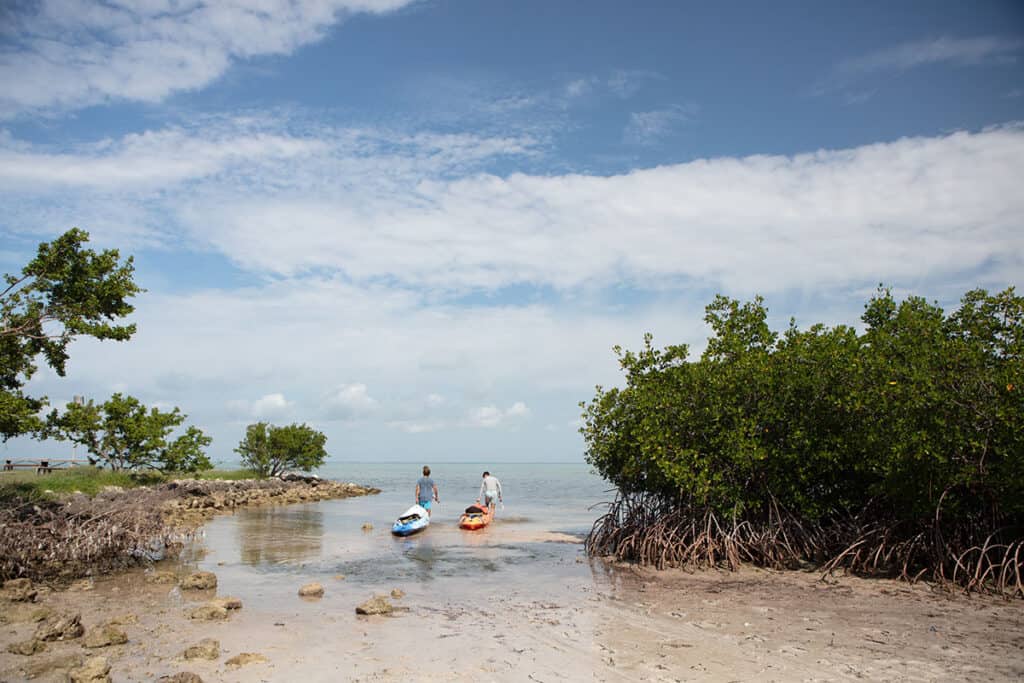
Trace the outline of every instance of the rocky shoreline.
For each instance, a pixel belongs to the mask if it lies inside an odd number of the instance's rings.
[[[170,495],[162,504],[163,519],[180,526],[193,526],[206,521],[216,515],[231,512],[239,508],[268,505],[283,505],[353,497],[380,493],[379,489],[351,483],[323,480],[313,477],[294,477],[290,479],[244,480],[227,481],[213,480],[178,480],[158,487]]]
[[[287,479],[245,480],[178,480],[155,486],[143,486],[127,489],[109,487],[92,497],[77,492],[56,501],[15,503],[0,510],[0,579],[29,578],[33,580],[63,583],[85,576],[100,574],[173,556],[196,528],[214,516],[246,507],[303,503],[376,494],[378,489],[350,483],[293,475]]]

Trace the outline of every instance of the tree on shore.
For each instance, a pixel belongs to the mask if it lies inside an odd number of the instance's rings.
[[[0,297],[0,437],[5,441],[15,436],[39,431],[44,425],[37,413],[46,405],[46,398],[26,396],[23,389],[37,369],[36,360],[40,355],[59,376],[64,376],[70,342],[77,336],[89,336],[100,340],[111,339],[121,341],[129,339],[135,331],[135,324],[114,324],[135,310],[127,301],[142,290],[133,281],[134,267],[131,256],[122,262],[118,250],[105,250],[98,253],[83,247],[90,235],[76,227],[49,243],[40,244],[36,255],[17,275],[5,274]]]
[[[170,412],[144,406],[138,399],[117,393],[100,406],[91,400],[83,404],[70,403],[62,414],[55,410],[48,416],[47,433],[61,440],[69,440],[82,446],[98,461],[114,470],[149,468],[160,471],[190,472],[211,469],[212,465],[203,451],[213,440],[196,427],[190,426],[178,437],[170,439],[172,432],[184,422],[187,417],[176,407]]]
[[[616,350],[626,379],[623,388],[598,389],[592,402],[582,404],[587,461],[619,489],[620,497],[587,540],[591,552],[658,564],[801,566],[806,562],[863,573],[953,580],[966,587],[1024,593],[1024,300],[1011,288],[994,295],[979,289],[967,292],[952,315],[917,296],[898,301],[884,288],[865,304],[862,334],[850,326],[797,328],[793,321],[782,335],[769,330],[763,300],[742,303],[719,296],[706,310],[712,333],[703,356],[691,361],[686,346],[654,347],[648,335],[640,352]]]
[[[258,422],[247,427],[245,436],[235,450],[241,457],[243,465],[257,473],[260,477],[275,476],[289,470],[310,471],[322,465],[327,456],[325,448],[326,436],[320,432],[305,424],[293,424],[285,426],[276,426],[263,422]]]

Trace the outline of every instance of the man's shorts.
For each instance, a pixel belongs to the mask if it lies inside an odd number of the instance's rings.
[[[485,504],[489,505],[493,503],[497,500],[498,495],[497,491],[485,491]]]
[[[417,504],[427,510],[431,510],[431,501],[427,500],[428,501],[421,501]]]

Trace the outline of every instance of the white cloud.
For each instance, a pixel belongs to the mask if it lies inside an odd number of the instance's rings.
[[[361,418],[373,413],[378,408],[378,401],[369,395],[367,385],[360,383],[341,385],[331,392],[325,402],[326,415],[329,419],[350,420]]]
[[[18,37],[19,50],[0,52],[0,117],[33,110],[72,109],[119,99],[156,102],[175,92],[202,88],[222,76],[233,62],[261,55],[285,55],[323,38],[331,27],[355,13],[384,14],[409,4],[409,0],[263,0],[257,4],[205,0],[95,3],[89,0],[48,0],[30,8],[8,10],[4,16],[13,23],[7,30]]]
[[[515,402],[509,408],[504,410],[492,404],[479,407],[470,412],[469,424],[476,427],[491,428],[528,416],[530,412],[524,402]]]
[[[943,37],[909,42],[876,51],[841,62],[837,68],[841,74],[861,74],[885,70],[904,70],[926,65],[944,62],[961,65],[972,65],[995,62],[1014,63],[1024,48],[1024,40],[1017,38],[1006,38],[995,36],[981,36],[970,38]]]
[[[227,401],[225,406],[229,414],[239,419],[253,419],[261,421],[271,421],[285,419],[291,415],[295,405],[293,401],[288,401],[282,393],[270,393],[252,401],[241,399],[235,399]]]
[[[762,292],[859,286],[881,280],[975,285],[975,269],[984,268],[989,279],[1011,281],[1020,273],[1024,241],[1019,223],[1024,207],[1015,179],[1024,175],[1024,127],[1010,126],[796,155],[705,159],[611,176],[514,174],[504,177],[479,173],[478,146],[495,155],[520,149],[520,143],[486,138],[389,134],[381,131],[329,130],[299,138],[283,130],[249,133],[285,146],[301,140],[301,156],[265,155],[259,163],[223,161],[220,172],[174,186],[117,193],[113,180],[97,189],[72,190],[30,169],[38,154],[22,150],[19,163],[0,164],[0,173],[9,181],[0,193],[9,224],[50,231],[65,224],[93,228],[83,217],[104,216],[103,230],[157,242],[174,240],[217,252],[252,273],[289,277],[315,272],[346,277],[360,286],[387,282],[385,299],[409,297],[408,289],[437,296],[523,284],[566,290],[627,284],[652,291],[680,286]],[[177,141],[197,158],[216,158],[227,131],[208,139],[200,135]],[[90,154],[68,155],[68,166],[83,165],[79,175],[99,178],[105,165],[89,167]],[[165,157],[155,151],[148,165],[160,167]],[[38,182],[18,184],[19,173]]]

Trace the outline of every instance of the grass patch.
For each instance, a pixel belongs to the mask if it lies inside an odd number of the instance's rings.
[[[78,491],[91,496],[99,492],[106,486],[117,486],[123,488],[131,488],[144,485],[154,485],[181,478],[195,478],[207,480],[237,480],[255,478],[254,474],[247,470],[212,470],[197,474],[179,473],[162,473],[151,471],[114,471],[93,467],[74,467],[42,475],[29,471],[6,472],[0,473],[0,506],[17,499],[24,501],[41,500],[58,497]]]

